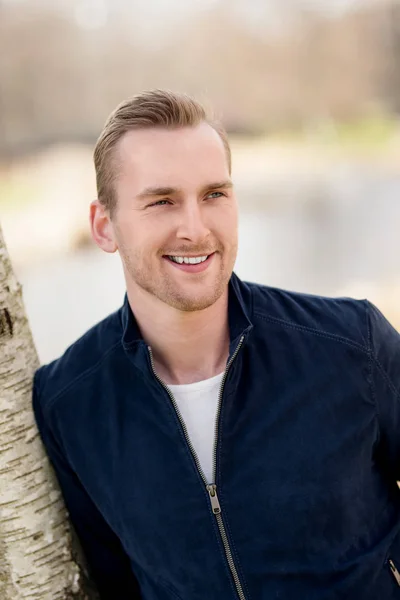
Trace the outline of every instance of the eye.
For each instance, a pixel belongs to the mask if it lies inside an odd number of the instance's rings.
[[[170,203],[170,201],[165,199],[154,202],[148,205],[148,207],[158,206],[162,206],[166,204]]]
[[[207,197],[208,199],[209,197],[218,198],[223,196],[225,195],[221,192],[214,192],[210,193]]]

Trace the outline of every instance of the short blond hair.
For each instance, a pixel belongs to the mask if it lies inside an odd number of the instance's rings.
[[[112,215],[116,207],[116,197],[114,186],[117,168],[115,162],[115,147],[124,134],[131,130],[158,127],[169,129],[174,129],[182,127],[194,127],[203,122],[208,123],[219,135],[224,145],[227,157],[229,172],[231,172],[231,152],[226,131],[222,124],[208,115],[205,107],[196,100],[186,94],[157,89],[140,93],[124,101],[115,108],[108,118],[97,141],[94,152],[94,159],[98,200]]]

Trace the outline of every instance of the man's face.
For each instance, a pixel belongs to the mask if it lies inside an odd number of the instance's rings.
[[[205,122],[198,126],[171,130],[158,128],[130,131],[120,140],[117,150],[118,175],[115,184],[117,206],[112,222],[115,239],[123,262],[125,274],[131,286],[138,286],[163,302],[182,311],[202,310],[214,303],[225,290],[233,269],[237,254],[238,222],[237,202],[231,184],[226,154],[222,141],[216,131]],[[187,264],[188,258],[197,259],[197,264]]]

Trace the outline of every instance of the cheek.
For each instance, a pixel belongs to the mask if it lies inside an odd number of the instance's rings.
[[[118,241],[125,249],[139,252],[144,248],[152,245],[159,235],[159,229],[148,219],[133,219],[126,216],[125,218],[121,218],[118,230]]]
[[[220,237],[228,241],[232,244],[235,243],[238,233],[238,212],[235,206],[228,206],[229,210],[226,210],[222,211],[218,218],[215,231],[219,233]]]

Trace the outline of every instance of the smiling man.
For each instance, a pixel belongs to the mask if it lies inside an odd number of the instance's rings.
[[[95,148],[98,199],[90,205],[92,237],[101,250],[120,253],[126,284],[124,305],[82,336],[58,359],[35,373],[33,403],[39,430],[57,475],[72,520],[80,539],[102,600],[267,600],[400,599],[400,494],[396,482],[400,477],[400,336],[370,302],[319,297],[243,282],[233,272],[238,242],[238,208],[231,176],[230,148],[223,127],[209,118],[200,104],[186,95],[157,90],[140,94],[118,106],[107,121]]]

